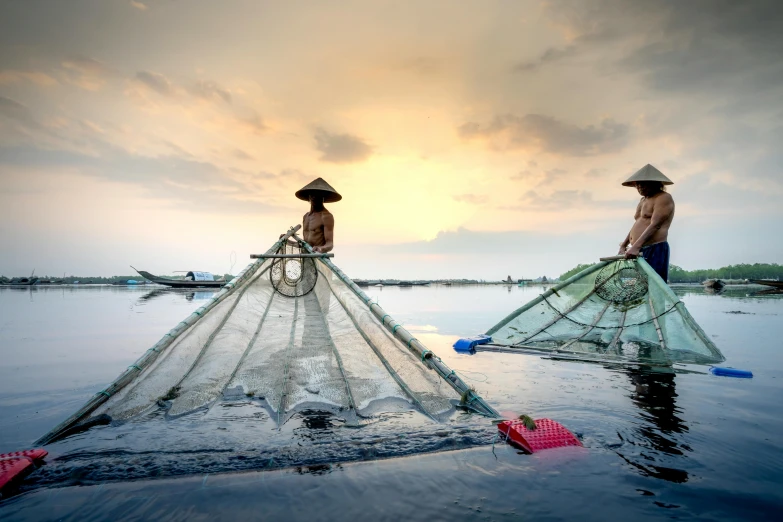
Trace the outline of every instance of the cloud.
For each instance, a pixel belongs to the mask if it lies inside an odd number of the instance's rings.
[[[569,34],[577,47],[573,53],[594,49],[599,60],[605,61],[607,56],[615,56],[615,68],[637,74],[648,87],[661,92],[698,92],[701,97],[706,93],[729,100],[746,100],[750,92],[764,93],[777,100],[783,99],[783,93],[778,87],[783,81],[783,38],[781,28],[782,9],[779,0],[757,0],[742,2],[695,0],[676,2],[657,0],[630,3],[625,0],[550,0],[547,4],[548,15]],[[770,107],[769,100],[756,100],[756,111]]]
[[[612,119],[604,119],[597,125],[590,125],[583,127],[563,122],[552,117],[538,114],[529,114],[522,116],[508,114],[497,116],[485,127],[475,122],[467,122],[458,128],[458,135],[465,140],[478,139],[487,140],[493,148],[501,150],[528,149],[536,149],[551,153],[574,156],[586,156],[618,152],[624,149],[628,144],[630,136],[630,129],[628,125],[616,122]]]
[[[553,47],[546,50],[536,59],[532,61],[521,62],[514,66],[513,71],[516,72],[529,72],[573,56],[577,54],[577,47],[574,45],[570,45],[563,47]]]
[[[456,201],[466,203],[479,206],[484,204],[488,201],[488,197],[486,195],[468,194],[463,194],[461,195],[455,195],[451,197]]]
[[[595,179],[604,177],[608,172],[606,169],[600,168],[593,168],[589,170],[583,175],[587,178]]]
[[[174,88],[169,80],[163,75],[155,72],[147,71],[140,71],[136,73],[135,79],[148,88],[165,97],[172,97],[176,94]]]
[[[441,61],[433,57],[420,56],[417,57],[401,61],[396,64],[394,68],[403,71],[409,72],[421,76],[434,76],[440,73],[443,68],[443,65]]]
[[[4,71],[0,71],[0,85],[5,84],[10,84],[28,82],[41,86],[50,86],[58,84],[57,80],[47,74],[41,72],[31,71],[6,70]]]
[[[109,79],[118,76],[118,72],[106,65],[92,58],[81,56],[77,56],[66,60],[61,63],[64,77],[67,82],[89,91],[96,91],[102,88]]]
[[[262,117],[252,110],[249,110],[249,115],[242,117],[238,117],[237,120],[243,127],[252,132],[258,134],[262,134],[268,132],[270,129],[265,122]]]
[[[575,207],[593,204],[593,197],[591,192],[582,190],[556,190],[546,196],[531,190],[520,197],[520,202],[524,206],[518,210],[528,210],[533,209],[540,210],[563,211]]]
[[[189,90],[190,94],[196,97],[206,100],[221,100],[226,103],[231,104],[232,102],[232,96],[230,92],[212,81],[198,80]]]
[[[35,172],[51,169],[74,169],[81,174],[95,177],[103,180],[134,185],[144,188],[149,197],[172,202],[187,209],[196,208],[200,211],[213,211],[226,213],[253,214],[278,211],[282,208],[270,203],[269,194],[264,194],[264,187],[235,180],[215,164],[173,154],[156,156],[135,154],[103,142],[93,142],[94,153],[89,154],[63,149],[43,149],[32,145],[11,147],[0,145],[0,164],[17,168],[36,167]]]
[[[362,138],[348,134],[341,134],[331,133],[319,127],[315,132],[316,147],[322,154],[319,161],[342,164],[343,163],[353,163],[365,161],[372,155],[373,149]]]
[[[237,159],[244,160],[252,160],[255,158],[246,152],[240,149],[234,149],[232,152],[232,156]]]
[[[142,11],[146,11],[148,8],[148,6],[141,2],[133,1],[135,0],[130,0],[130,5],[135,8]]]
[[[26,123],[32,123],[34,120],[28,108],[24,105],[9,98],[0,96],[0,115],[4,116],[8,118]]]
[[[548,185],[563,178],[568,172],[563,169],[556,168],[541,172],[535,173],[530,170],[524,170],[510,177],[511,180],[518,181],[535,182],[536,186]]]

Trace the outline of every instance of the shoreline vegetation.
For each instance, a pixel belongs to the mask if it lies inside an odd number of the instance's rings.
[[[758,263],[754,264],[737,264],[714,269],[685,270],[677,265],[670,265],[669,284],[693,283],[697,284],[709,279],[719,279],[732,283],[741,283],[747,280],[783,280],[783,265],[775,263]],[[542,277],[532,280],[528,279],[496,280],[472,279],[407,280],[393,279],[354,279],[359,286],[417,286],[429,284],[460,285],[546,284],[562,281],[593,265],[591,264],[580,264],[555,279],[549,279]],[[138,275],[120,275],[107,277],[91,276],[69,276],[65,277],[35,276],[38,285],[55,284],[125,284],[129,281],[136,281],[135,285],[148,283]],[[20,277],[8,277],[0,275],[0,285],[8,284]],[[228,281],[234,278],[232,274],[215,275],[216,279],[221,277]],[[172,279],[183,279],[183,274],[163,276]]]
[[[32,276],[32,279],[38,279],[38,285],[55,284],[124,284],[131,280],[141,284],[149,282],[136,273],[135,275],[120,275],[107,277],[93,276],[68,276],[62,277],[43,275],[45,276]],[[23,276],[7,277],[0,274],[0,284],[8,284],[22,277],[31,278],[31,276]],[[213,274],[216,279],[223,277],[229,280],[233,279],[235,275],[227,274]],[[184,279],[185,274],[178,274],[174,275],[167,275],[161,276],[171,279]]]
[[[754,264],[742,264],[730,265],[715,269],[708,269],[686,270],[674,264],[670,265],[668,283],[699,283],[711,279],[719,279],[729,281],[760,280],[764,279],[779,280],[783,279],[783,265],[775,263],[756,263]],[[591,264],[580,264],[559,276],[561,281],[593,265]]]

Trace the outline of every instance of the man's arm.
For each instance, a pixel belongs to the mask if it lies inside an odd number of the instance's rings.
[[[631,232],[630,229],[624,240],[621,242],[619,252],[618,250],[618,255],[624,255],[626,251],[626,247],[629,245],[631,238],[630,236]],[[634,216],[634,221],[638,220],[641,214],[642,203],[644,199],[643,197],[638,204]]]
[[[626,258],[634,258],[639,255],[641,249],[650,237],[651,237],[665,224],[670,220],[674,210],[674,202],[672,197],[665,192],[655,203],[650,224],[626,251]]]
[[[330,252],[333,248],[334,222],[334,217],[330,214],[324,213],[322,216],[323,226],[324,244],[313,249],[315,252],[324,253]]]

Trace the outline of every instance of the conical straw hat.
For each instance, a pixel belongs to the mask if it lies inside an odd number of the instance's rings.
[[[624,182],[621,184],[624,186],[633,186],[634,183],[640,181],[658,181],[665,185],[671,185],[674,183],[655,167],[649,164],[647,164],[639,170]]]
[[[340,201],[342,197],[337,191],[324,180],[319,177],[295,193],[296,197],[301,200],[308,201],[311,194],[318,194],[324,196],[324,202],[328,203]]]

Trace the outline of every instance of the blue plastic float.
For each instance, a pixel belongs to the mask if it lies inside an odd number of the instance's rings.
[[[738,369],[727,367],[711,367],[709,371],[714,375],[719,376],[723,376],[739,378],[752,378],[754,374],[750,371]]]
[[[471,353],[475,351],[475,346],[490,343],[492,340],[491,336],[483,335],[483,334],[472,337],[462,338],[456,341],[456,342],[453,346],[456,351],[462,353]]]

